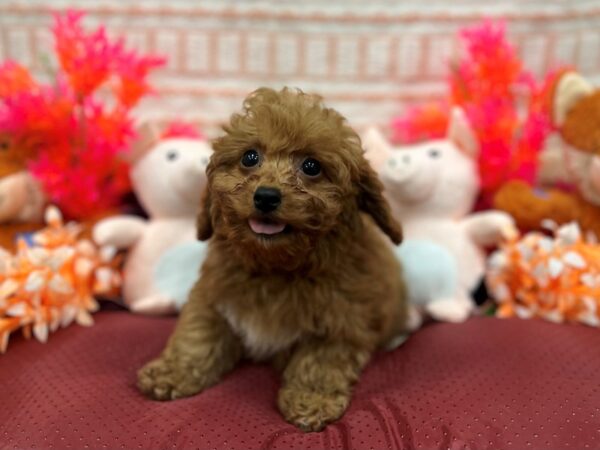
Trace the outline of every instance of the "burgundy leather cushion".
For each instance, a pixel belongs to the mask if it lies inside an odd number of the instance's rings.
[[[326,428],[323,433],[305,434],[282,421],[274,403],[279,376],[267,365],[243,364],[217,386],[195,397],[164,403],[150,401],[139,394],[134,386],[136,369],[159,352],[174,324],[174,318],[145,318],[124,312],[98,312],[95,326],[88,329],[72,326],[51,336],[47,345],[21,339],[12,340],[6,355],[0,357],[0,448],[179,448],[365,448],[496,448],[513,449],[536,448],[600,448],[600,330],[580,326],[557,325],[540,321],[502,320],[478,317],[460,325],[436,324],[427,326],[396,351],[379,355],[368,367],[356,389],[352,405],[341,421]]]

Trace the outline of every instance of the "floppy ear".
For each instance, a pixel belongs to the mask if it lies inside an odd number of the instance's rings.
[[[553,100],[553,117],[555,125],[560,126],[564,124],[567,114],[579,100],[589,95],[593,92],[593,87],[582,77],[578,74],[570,71],[561,77],[556,88]]]
[[[200,211],[199,211],[197,219],[197,238],[202,241],[208,240],[212,236],[213,232],[212,216],[211,212],[212,204],[211,199],[211,195],[208,185],[202,194]]]
[[[454,143],[459,148],[471,158],[475,158],[479,151],[479,146],[477,138],[471,127],[461,107],[453,107],[451,113],[447,134],[448,139]]]
[[[374,169],[378,171],[392,154],[393,150],[381,132],[376,127],[371,127],[366,132],[362,140],[363,147],[365,150],[364,156],[371,164]]]
[[[377,175],[368,163],[364,161],[360,176],[359,185],[360,192],[359,193],[358,204],[360,209],[372,216],[372,217],[383,232],[388,235],[394,244],[400,244],[402,240],[402,230],[400,224],[392,217],[389,205],[383,194],[383,186]]]

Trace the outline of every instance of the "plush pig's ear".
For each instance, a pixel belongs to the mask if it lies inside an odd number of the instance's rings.
[[[159,128],[155,122],[146,120],[138,124],[136,128],[137,136],[128,155],[132,160],[136,160],[140,158],[148,151],[157,144],[160,138],[160,133]]]
[[[201,205],[200,210],[198,214],[197,221],[197,236],[199,240],[203,241],[207,240],[211,237],[213,233],[212,212],[212,202],[210,188],[211,187],[207,186],[204,191],[201,200]]]
[[[564,124],[567,114],[579,100],[590,95],[593,91],[593,87],[582,77],[578,74],[573,72],[569,72],[561,77],[556,88],[553,100],[553,118],[555,125],[560,127]]]
[[[479,151],[479,144],[476,136],[472,129],[464,112],[460,107],[454,107],[451,111],[447,134],[448,139],[469,156],[475,158]]]
[[[362,144],[365,151],[365,157],[376,171],[379,171],[382,166],[385,162],[392,154],[393,150],[381,132],[376,127],[370,127],[364,135],[362,140]]]
[[[374,220],[382,231],[389,236],[393,243],[398,244],[402,241],[402,230],[400,225],[392,216],[389,205],[383,194],[383,186],[375,172],[365,159],[361,168],[359,184],[360,191],[358,201],[359,208],[370,215]]]

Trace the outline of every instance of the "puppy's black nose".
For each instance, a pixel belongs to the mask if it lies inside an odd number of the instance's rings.
[[[272,212],[280,205],[281,201],[281,193],[278,189],[270,187],[258,187],[255,192],[254,197],[254,204],[256,209],[264,213]]]

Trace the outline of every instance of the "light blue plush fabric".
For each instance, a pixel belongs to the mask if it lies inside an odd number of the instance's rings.
[[[159,260],[154,270],[154,277],[156,284],[160,292],[175,300],[177,308],[180,310],[183,305],[187,300],[190,291],[199,276],[201,265],[206,255],[207,247],[207,243],[198,241],[193,241],[176,246],[168,250]]]
[[[435,299],[450,298],[455,296],[458,286],[458,272],[457,261],[447,249],[430,241],[408,239],[395,249],[396,254],[403,266],[410,302],[416,305],[424,305]]]

